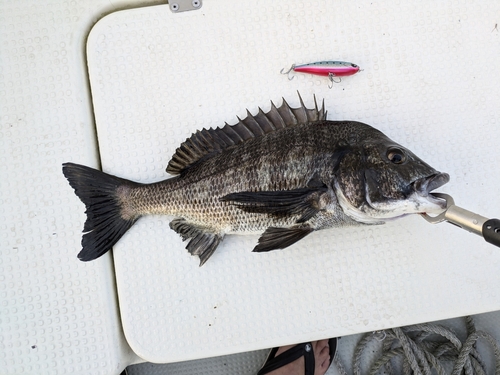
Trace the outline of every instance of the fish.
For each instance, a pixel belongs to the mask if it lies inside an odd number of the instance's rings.
[[[278,108],[271,100],[271,107],[266,113],[260,108],[254,116],[247,109],[247,116],[233,125],[226,124],[222,127],[198,130],[177,148],[166,169],[171,177],[161,181],[146,184],[115,176],[90,167],[69,162],[63,164],[62,171],[76,194],[85,205],[87,215],[83,230],[82,246],[77,258],[85,262],[97,259],[111,249],[137,220],[146,215],[168,215],[170,228],[188,242],[186,248],[191,255],[199,257],[200,266],[204,265],[226,236],[236,234],[261,234],[253,252],[264,252],[287,248],[317,230],[379,224],[410,214],[443,212],[447,202],[431,193],[449,181],[449,174],[437,171],[410,151],[368,124],[347,120],[328,121],[324,101],[319,109],[314,95],[314,108],[307,108],[299,94],[300,106],[294,109],[284,100]]]

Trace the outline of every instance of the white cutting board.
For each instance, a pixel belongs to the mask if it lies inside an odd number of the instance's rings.
[[[87,45],[89,73],[103,170],[145,184],[170,177],[164,170],[176,147],[196,130],[236,122],[236,117],[270,108],[270,99],[279,105],[283,96],[293,107],[298,105],[297,89],[310,107],[313,95],[325,100],[330,120],[355,120],[369,123],[408,148],[438,170],[451,174],[451,182],[440,190],[451,194],[458,205],[488,217],[500,216],[499,175],[496,163],[500,157],[500,33],[494,28],[500,11],[500,2],[469,1],[465,3],[422,1],[411,4],[365,1],[257,1],[205,0],[200,10],[174,14],[167,5],[116,12],[102,19],[92,28]],[[500,250],[476,236],[448,224],[430,225],[417,215],[379,226],[326,230],[312,234],[288,249],[261,254],[251,252],[259,236],[229,236],[201,269],[197,258],[189,256],[179,235],[170,230],[166,217],[141,218],[113,249],[122,322],[129,345],[141,357],[150,362],[172,362],[240,352],[286,344],[500,309]],[[343,60],[359,64],[363,71],[328,89],[328,78],[299,74],[291,81],[278,72],[294,63],[305,63],[324,60]]]

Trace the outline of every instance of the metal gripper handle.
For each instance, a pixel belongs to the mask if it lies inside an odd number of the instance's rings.
[[[429,223],[439,223],[445,221],[460,227],[470,232],[474,233],[483,237],[487,242],[499,247],[500,247],[500,219],[489,219],[460,207],[456,206],[452,197],[446,194],[440,193],[433,193],[434,196],[446,200],[447,204],[446,210],[442,213],[435,217],[432,217],[427,214],[421,214]]]

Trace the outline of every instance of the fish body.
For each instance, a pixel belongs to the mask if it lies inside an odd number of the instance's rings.
[[[314,231],[328,228],[383,223],[387,220],[412,213],[435,213],[443,210],[446,203],[429,193],[449,181],[449,175],[436,171],[408,150],[369,125],[353,121],[328,121],[324,106],[307,109],[301,100],[300,108],[292,108],[284,101],[278,109],[273,103],[270,111],[248,116],[236,124],[196,132],[177,149],[167,168],[174,177],[151,184],[142,184],[119,178],[91,168],[71,163],[63,164],[63,172],[88,210],[79,258],[85,261],[94,259],[107,252],[139,218],[146,215],[166,215],[171,218],[170,227],[190,243],[186,247],[191,254],[200,257],[200,265],[204,264],[227,234],[263,233],[254,251],[267,251],[286,248]]]

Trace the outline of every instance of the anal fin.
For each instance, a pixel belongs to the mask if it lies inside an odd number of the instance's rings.
[[[191,255],[197,255],[200,260],[200,267],[206,262],[215,251],[220,243],[223,239],[224,235],[209,228],[202,227],[189,222],[182,218],[175,219],[170,222],[170,228],[179,234],[184,241],[190,239],[190,240],[186,247]]]
[[[261,235],[258,241],[258,245],[252,250],[255,252],[265,252],[279,249],[283,249],[295,243],[314,231],[310,226],[299,226],[297,227],[286,228],[270,227]]]

